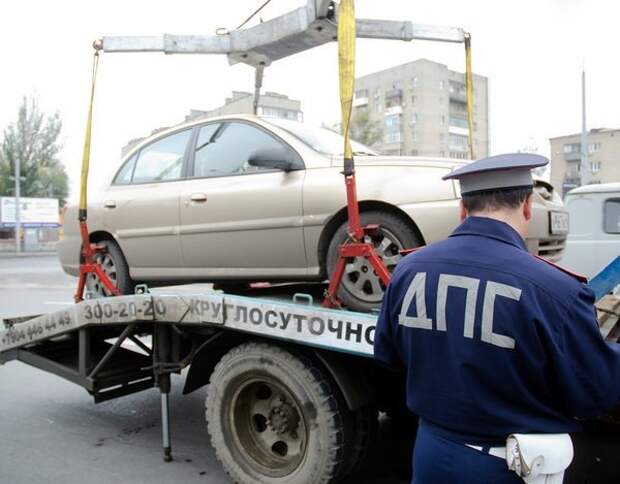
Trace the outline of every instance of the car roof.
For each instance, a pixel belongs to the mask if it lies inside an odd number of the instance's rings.
[[[571,195],[595,193],[620,192],[620,182],[615,182],[611,183],[593,184],[583,186],[573,189],[566,194]]]

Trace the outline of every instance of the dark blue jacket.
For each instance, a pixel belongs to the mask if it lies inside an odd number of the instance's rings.
[[[407,372],[407,405],[413,413],[468,443],[500,442],[511,433],[563,433],[581,429],[578,418],[598,416],[620,400],[620,344],[605,343],[598,328],[592,291],[574,277],[528,253],[520,235],[507,224],[490,218],[468,217],[447,240],[432,244],[405,257],[398,265],[386,292],[375,335],[375,357],[388,365],[404,364]]]

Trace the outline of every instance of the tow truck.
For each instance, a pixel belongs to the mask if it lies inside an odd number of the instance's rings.
[[[92,255],[102,248],[88,242],[85,193],[80,217],[85,232],[84,263],[75,305],[49,314],[4,319],[0,335],[0,364],[14,359],[64,378],[86,389],[97,403],[157,387],[160,392],[163,460],[172,461],[169,396],[172,376],[187,370],[183,393],[188,394],[208,385],[206,404],[207,427],[218,458],[235,483],[318,483],[338,481],[351,473],[365,459],[380,410],[396,418],[406,414],[403,375],[381,367],[372,359],[376,314],[349,311],[339,306],[333,280],[326,292],[321,284],[256,287],[240,295],[213,291],[184,294],[152,293],[146,285],[137,286],[135,294],[121,295],[110,286],[112,297],[102,298],[83,297],[84,279],[89,273],[104,278]],[[332,0],[309,0],[306,6],[247,29],[214,36],[104,37],[94,47],[105,52],[219,53],[228,55],[230,63],[243,62],[256,68],[256,106],[264,68],[277,59],[338,39],[340,24],[348,21],[348,35],[360,37],[405,40],[421,39],[469,44],[469,35],[459,28],[431,27],[405,21],[355,20],[350,11],[341,17]],[[618,259],[597,282],[601,331],[608,340],[617,342],[620,335],[620,302],[607,294],[618,279]],[[342,260],[359,255],[372,259],[374,253],[359,240],[374,227],[360,227],[356,206],[353,156],[349,157],[344,173],[349,203],[350,234],[353,242],[340,248]],[[353,70],[350,64],[341,70],[341,98],[350,118]],[[341,68],[348,54],[341,50]],[[90,115],[85,146],[89,143]],[[353,2],[344,0],[339,7]]]

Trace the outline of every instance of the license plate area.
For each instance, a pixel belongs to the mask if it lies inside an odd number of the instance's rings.
[[[568,213],[551,211],[550,214],[550,230],[551,234],[556,235],[563,234],[567,234],[569,230],[569,217]]]

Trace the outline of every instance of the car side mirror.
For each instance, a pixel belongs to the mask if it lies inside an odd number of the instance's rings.
[[[288,154],[284,149],[270,148],[256,149],[248,158],[248,165],[256,167],[281,170],[287,172],[292,170],[293,164],[290,160]]]

